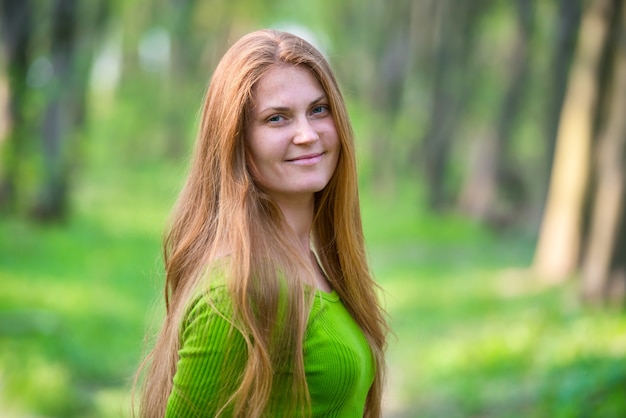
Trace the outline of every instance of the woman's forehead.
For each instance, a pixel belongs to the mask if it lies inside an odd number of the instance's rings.
[[[276,66],[267,71],[259,80],[255,85],[252,92],[252,103],[254,107],[279,107],[295,101],[304,100],[314,101],[322,97],[326,97],[326,93],[312,71],[307,66]]]

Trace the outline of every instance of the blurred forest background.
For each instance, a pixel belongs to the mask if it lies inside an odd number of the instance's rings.
[[[131,380],[144,348],[143,333],[158,323],[163,311],[160,239],[167,217],[184,177],[202,96],[217,60],[236,39],[252,30],[268,26],[293,31],[314,42],[329,58],[342,85],[357,134],[364,225],[373,269],[382,287],[394,335],[390,340],[388,388],[385,403],[386,417],[626,417],[626,230],[624,197],[626,173],[626,9],[625,0],[320,0],[313,2],[294,0],[0,0],[0,399],[1,417],[129,417]]]

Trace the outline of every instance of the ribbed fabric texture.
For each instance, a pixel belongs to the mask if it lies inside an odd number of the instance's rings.
[[[336,292],[326,293],[317,291],[307,328],[304,345],[305,372],[311,398],[313,417],[363,417],[366,398],[374,378],[374,361],[368,344],[361,330],[345,308]]]
[[[169,397],[166,414],[166,418],[195,417],[212,417],[239,385],[246,358],[246,349],[244,339],[225,318],[231,318],[232,310],[225,286],[217,286],[209,290],[213,308],[206,302],[205,296],[198,296],[191,304],[181,328],[181,346],[172,392]],[[362,417],[366,398],[374,379],[374,363],[369,346],[362,332],[345,308],[336,292],[326,293],[317,290],[307,326],[304,344],[304,357],[306,378],[310,393],[313,417]],[[280,374],[275,374],[274,388],[285,388]],[[272,405],[271,410],[280,412],[280,405]],[[271,396],[278,400],[284,393]],[[228,408],[222,416],[231,416]],[[273,412],[271,416],[281,416],[280,413]]]

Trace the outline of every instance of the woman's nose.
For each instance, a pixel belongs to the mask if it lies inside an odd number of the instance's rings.
[[[294,143],[299,144],[303,144],[315,141],[319,139],[319,135],[317,131],[308,119],[304,118],[298,122],[297,130],[296,134],[294,138]]]

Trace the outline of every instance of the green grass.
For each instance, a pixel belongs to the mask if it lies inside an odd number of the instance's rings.
[[[545,287],[525,270],[532,256],[533,238],[521,232],[498,235],[452,214],[437,217],[421,208],[418,190],[405,185],[383,196],[363,187],[363,217],[372,267],[382,287],[393,332],[389,345],[389,378],[385,401],[387,417],[618,417],[626,414],[626,363],[626,317],[617,310],[588,310],[578,303],[575,280],[563,286]],[[108,126],[94,133],[85,155],[89,168],[77,178],[73,217],[65,225],[41,226],[14,219],[0,219],[0,410],[5,417],[116,417],[128,415],[130,382],[141,355],[145,330],[162,316],[160,244],[162,230],[182,179],[185,163],[167,163],[148,151],[136,159],[114,140],[122,127]],[[136,146],[150,138],[137,138]]]
[[[364,217],[374,270],[385,291],[387,309],[395,335],[389,342],[389,381],[387,393],[387,417],[626,417],[626,363],[626,319],[621,311],[587,309],[579,303],[575,281],[556,287],[543,286],[527,269],[532,257],[533,239],[520,233],[499,236],[454,216],[438,217],[419,210],[417,193],[404,191],[398,201],[385,201],[368,196],[364,208]]]
[[[119,399],[125,401],[128,385],[142,348],[142,337],[147,319],[154,311],[154,301],[161,285],[159,259],[161,230],[173,197],[171,193],[163,192],[163,178],[156,185],[143,174],[130,177],[130,173],[123,179],[113,176],[106,180],[91,178],[80,184],[74,216],[66,225],[40,226],[14,220],[0,221],[0,347],[0,400],[8,409],[37,413],[46,416],[121,416],[120,410],[103,411]]]

